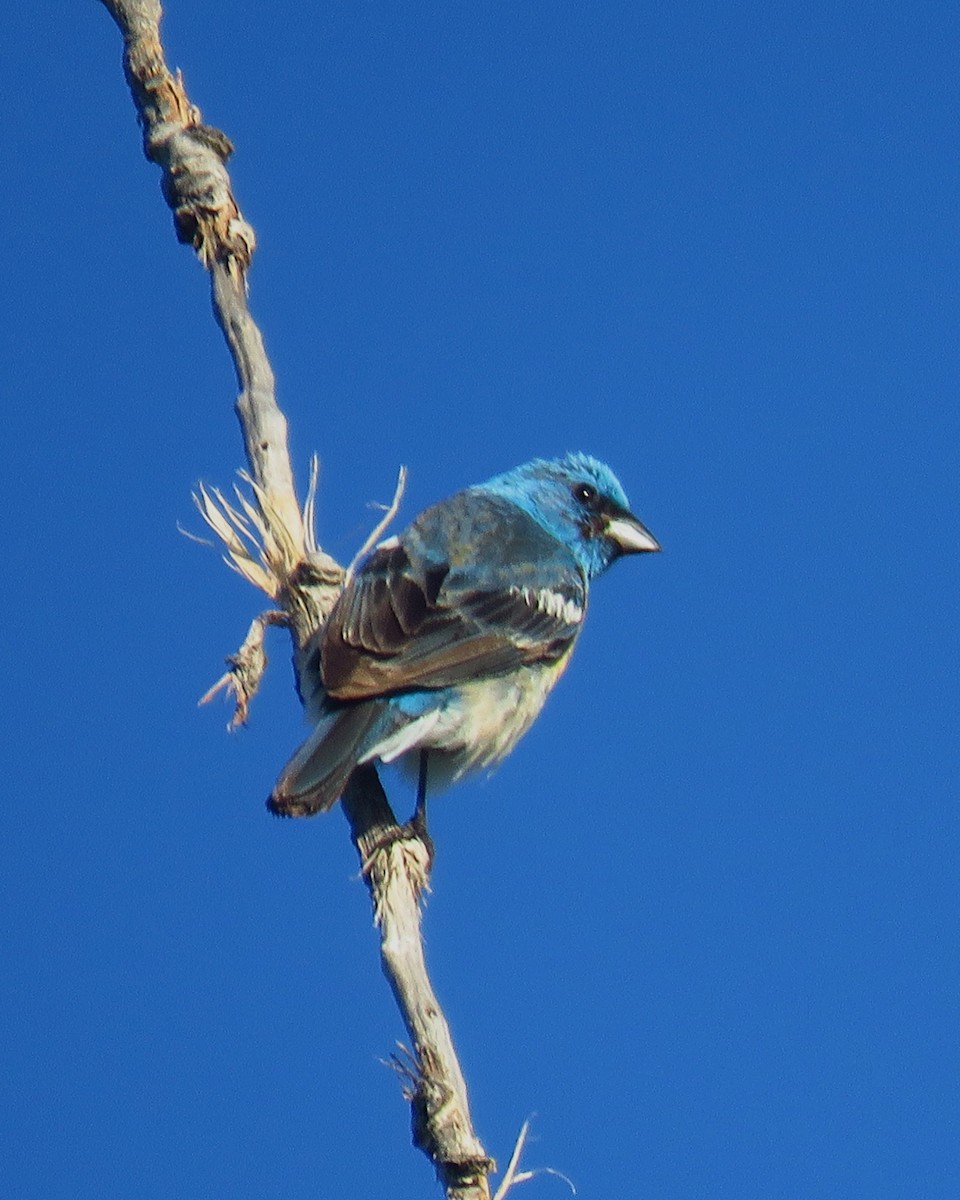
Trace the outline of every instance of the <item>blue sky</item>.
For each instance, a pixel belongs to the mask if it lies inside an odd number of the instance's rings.
[[[534,730],[494,776],[465,783],[432,806],[438,856],[425,921],[429,960],[469,1077],[477,1131],[502,1162],[522,1120],[534,1115],[527,1165],[562,1170],[585,1196],[688,1200],[952,1199],[960,1193],[958,1138],[958,502],[957,16],[946,5],[681,3],[170,3],[164,24],[169,55],[205,116],[235,140],[234,187],[260,238],[250,294],[275,366],[300,481],[314,449],[322,456],[320,537],[342,561],[353,557],[404,462],[411,475],[402,515],[527,458],[583,448],[610,461],[665,553],[621,564],[597,585],[576,658]],[[4,781],[0,839],[0,1192],[15,1199],[351,1197],[424,1197],[434,1185],[385,1058],[403,1032],[379,970],[369,911],[342,816],[279,823],[262,808],[275,774],[303,733],[283,636],[270,639],[271,669],[247,730],[228,736],[225,707],[195,708],[260,605],[259,596],[176,528],[200,529],[189,495],[199,479],[225,488],[242,462],[230,362],[211,318],[204,274],[173,236],[121,76],[119,34],[92,3],[11,10],[0,61],[7,87],[0,215],[9,306],[0,333],[4,398]],[[534,1200],[568,1194],[546,1176],[518,1192]]]

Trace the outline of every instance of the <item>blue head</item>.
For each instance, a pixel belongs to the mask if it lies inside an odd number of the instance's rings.
[[[605,464],[583,453],[571,453],[554,460],[534,460],[490,480],[484,487],[518,505],[531,515],[550,533],[568,546],[589,579],[597,576],[622,554],[660,550],[658,542],[629,510],[627,498],[617,478]]]

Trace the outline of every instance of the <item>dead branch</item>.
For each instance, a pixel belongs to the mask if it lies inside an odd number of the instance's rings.
[[[236,403],[247,458],[249,497],[238,490],[235,504],[214,489],[201,489],[197,505],[226,548],[229,563],[274,600],[278,608],[255,619],[240,651],[230,659],[230,670],[211,692],[223,686],[235,693],[238,718],[242,719],[265,666],[262,642],[266,623],[285,623],[293,635],[298,672],[342,585],[345,570],[317,546],[313,524],[315,469],[303,511],[298,504],[288,449],[286,420],[276,401],[274,378],[260,332],[247,305],[246,280],[256,241],[234,198],[226,163],[233,147],[224,133],[202,122],[200,110],[189,101],[181,75],[168,69],[158,31],[162,12],[158,0],[102,0],[124,37],[124,70],[142,128],[145,155],[162,169],[162,193],[173,214],[177,238],[193,246],[210,277],[215,314],[233,359],[240,390]],[[357,772],[343,801],[381,933],[381,960],[413,1046],[413,1063],[406,1069],[415,1143],[431,1158],[450,1200],[489,1200],[488,1176],[494,1165],[472,1129],[465,1084],[446,1022],[427,975],[420,926],[420,896],[428,881],[429,851],[413,830],[399,827],[372,766]]]
[[[342,802],[361,861],[381,935],[381,961],[413,1045],[413,1067],[404,1070],[405,1094],[411,1103],[413,1142],[432,1159],[448,1197],[458,1200],[489,1200],[488,1176],[495,1166],[472,1129],[466,1087],[447,1023],[434,992],[425,965],[420,922],[420,895],[428,886],[429,850],[408,826],[399,838],[396,820],[374,769],[368,765],[355,773]]]
[[[286,420],[276,401],[274,377],[260,332],[247,306],[246,276],[256,244],[254,231],[243,217],[232,190],[226,163],[234,148],[225,133],[203,122],[199,108],[189,100],[181,74],[168,70],[159,34],[161,7],[157,0],[102,0],[124,35],[124,69],[142,129],[145,156],[161,168],[163,197],[172,211],[177,239],[193,246],[210,275],[214,310],[232,357],[240,389],[235,406],[242,430],[252,487],[259,510],[265,565],[273,580],[267,591],[275,598],[286,593],[286,609],[298,648],[303,645],[329,612],[341,586],[342,570],[329,556],[308,550],[289,457]]]

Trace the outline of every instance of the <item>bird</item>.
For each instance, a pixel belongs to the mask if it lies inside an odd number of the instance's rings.
[[[494,767],[509,753],[537,717],[547,696],[566,668],[585,619],[590,583],[623,555],[659,551],[660,543],[630,510],[624,490],[610,467],[585,453],[569,453],[557,459],[536,459],[426,508],[404,531],[381,542],[345,585],[322,628],[310,639],[299,681],[301,697],[316,727],[283,769],[266,804],[280,816],[309,816],[334,807],[356,769],[364,764],[398,762],[418,779],[417,814],[424,815],[426,797],[471,771]]]

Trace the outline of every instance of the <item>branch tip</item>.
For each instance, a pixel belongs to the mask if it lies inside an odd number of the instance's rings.
[[[289,625],[289,617],[279,610],[269,610],[254,618],[243,642],[236,653],[227,657],[228,669],[198,701],[198,707],[207,704],[222,691],[234,699],[235,709],[227,728],[233,730],[247,723],[250,704],[259,689],[268,662],[264,646],[265,632],[268,625]]]
[[[407,477],[407,466],[401,465],[398,472],[398,476],[392,501],[384,510],[384,514],[369,535],[347,568],[345,579],[345,584],[351,579],[357,566],[365,556],[377,543],[397,514],[405,489]]]
[[[317,554],[319,549],[316,537],[316,501],[319,479],[320,464],[318,455],[314,453],[311,457],[307,492],[302,514],[305,546],[308,554]]]
[[[521,1171],[518,1170],[520,1159],[528,1138],[531,1126],[531,1122],[529,1118],[523,1122],[517,1137],[511,1157],[499,1186],[493,1196],[493,1200],[503,1200],[514,1186],[528,1181],[540,1175],[550,1175],[565,1182],[573,1195],[577,1195],[576,1187],[568,1177],[554,1168],[539,1168]]]

